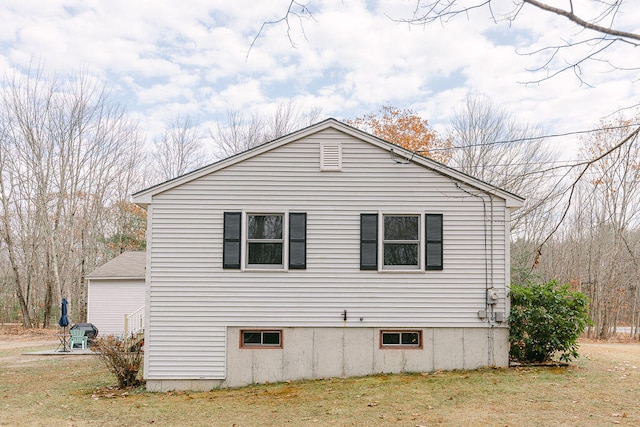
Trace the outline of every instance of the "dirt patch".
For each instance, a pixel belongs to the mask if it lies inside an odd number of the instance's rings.
[[[11,341],[35,341],[40,340],[55,339],[55,335],[61,332],[61,328],[57,327],[44,329],[42,328],[25,328],[17,324],[5,324],[0,326],[0,342]]]
[[[0,350],[25,348],[48,344],[57,344],[58,340],[56,336],[60,332],[60,328],[54,328],[46,329],[36,328],[26,329],[19,325],[0,325]]]

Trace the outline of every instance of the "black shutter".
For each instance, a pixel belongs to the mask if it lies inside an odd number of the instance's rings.
[[[426,261],[425,266],[426,270],[443,270],[443,214],[426,214],[425,241],[425,247]]]
[[[378,270],[378,214],[361,214],[360,241],[360,270]]]
[[[289,213],[289,269],[306,269],[306,213]]]
[[[241,247],[241,222],[242,216],[241,212],[224,212],[224,226],[223,249],[223,268],[228,269],[240,269]]]

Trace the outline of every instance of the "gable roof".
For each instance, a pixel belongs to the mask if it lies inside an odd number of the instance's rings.
[[[123,279],[127,278],[144,279],[146,275],[146,252],[140,251],[131,251],[123,253],[99,267],[90,274],[85,277],[88,279]]]
[[[327,129],[334,129],[381,148],[389,152],[395,158],[421,165],[453,180],[470,186],[498,197],[504,199],[507,207],[518,208],[524,204],[524,198],[485,182],[431,159],[384,140],[332,118],[323,121],[235,155],[180,176],[140,191],[133,194],[134,202],[141,206],[145,207],[151,203],[153,196],[161,193],[206,175],[300,139]]]

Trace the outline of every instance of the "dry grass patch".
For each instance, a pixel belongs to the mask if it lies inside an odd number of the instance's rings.
[[[427,374],[383,375],[345,379],[327,379],[252,386],[238,389],[193,393],[189,392],[147,393],[143,389],[117,390],[108,387],[116,383],[96,357],[43,357],[27,364],[6,366],[0,351],[0,425],[112,425],[116,426],[157,425],[275,426],[288,425],[303,426],[332,425],[341,426],[396,425],[400,426],[441,425],[466,426],[563,426],[640,425],[638,402],[640,395],[640,344],[584,343],[581,349],[582,359],[566,368],[528,368],[447,372]]]

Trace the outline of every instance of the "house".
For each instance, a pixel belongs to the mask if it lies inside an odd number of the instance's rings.
[[[146,252],[125,252],[99,267],[87,276],[88,290],[88,305],[87,320],[98,328],[100,336],[110,335],[123,336],[130,334],[143,326],[143,319],[145,304],[145,278]]]
[[[330,119],[135,194],[134,201],[148,211],[145,375],[148,391],[200,390],[297,379],[398,372],[461,369],[508,365],[508,301],[510,212],[522,205],[524,199],[334,120]]]

